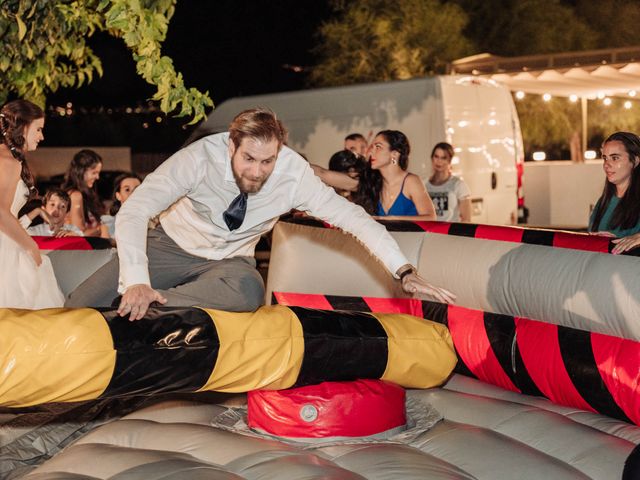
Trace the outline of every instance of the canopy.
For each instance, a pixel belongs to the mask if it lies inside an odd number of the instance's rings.
[[[581,98],[582,126],[581,152],[586,152],[587,142],[587,100],[614,96],[631,98],[640,93],[640,46],[632,47],[516,57],[501,57],[486,53],[463,58],[453,61],[449,66],[449,74],[470,74],[484,77],[506,85],[511,91],[553,96],[572,97],[573,102]]]
[[[640,90],[640,47],[627,47],[629,48],[610,49],[515,57],[501,57],[485,53],[456,60],[450,64],[450,73],[478,75],[492,79],[506,85],[510,90],[538,94],[550,94],[554,96],[575,96],[590,99],[605,96],[635,96],[636,90]]]

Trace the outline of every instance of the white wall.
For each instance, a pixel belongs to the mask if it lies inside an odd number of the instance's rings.
[[[524,172],[524,186],[525,204],[529,209],[530,213],[528,224],[534,226],[547,226],[559,228],[586,228],[588,224],[589,214],[601,194],[605,180],[601,160],[592,160],[585,163],[575,163],[564,161],[526,162]]]
[[[39,178],[48,178],[54,175],[65,173],[75,153],[85,148],[88,148],[95,151],[103,158],[103,170],[116,170],[131,171],[131,152],[130,147],[89,147],[80,146],[76,147],[41,147],[35,151],[27,153],[27,160],[30,168],[35,176]]]

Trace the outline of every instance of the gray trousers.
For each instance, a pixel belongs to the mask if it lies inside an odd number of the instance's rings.
[[[264,283],[256,267],[255,259],[251,257],[236,257],[220,260],[209,260],[191,255],[179,247],[160,227],[148,231],[147,246],[151,286],[167,298],[167,306],[198,306],[229,311],[253,311],[264,303]],[[114,258],[99,269],[72,292],[65,304],[66,307],[110,307],[118,295],[117,288],[119,272],[118,257]]]

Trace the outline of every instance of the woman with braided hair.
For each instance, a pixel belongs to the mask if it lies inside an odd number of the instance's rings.
[[[37,245],[17,218],[18,211],[24,205],[31,194],[35,192],[34,181],[25,159],[25,152],[35,150],[39,142],[43,140],[44,113],[40,107],[25,100],[15,100],[4,105],[0,110],[0,308],[16,308],[37,309],[63,306],[64,298],[58,286],[50,261],[46,256],[41,254]]]

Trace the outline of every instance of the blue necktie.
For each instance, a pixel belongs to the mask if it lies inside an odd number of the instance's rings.
[[[227,210],[223,211],[223,218],[230,231],[232,231],[238,228],[242,225],[246,213],[247,203],[247,193],[241,192],[230,204]]]

